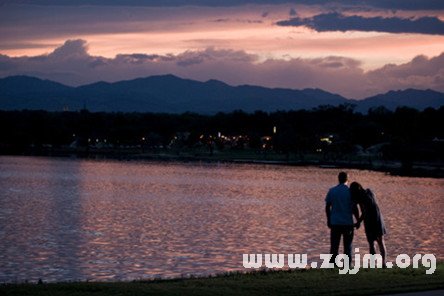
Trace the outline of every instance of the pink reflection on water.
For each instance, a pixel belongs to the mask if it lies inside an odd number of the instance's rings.
[[[337,170],[261,165],[197,164],[114,162],[15,157],[0,157],[0,281],[31,280],[42,278],[47,281],[88,280],[127,280],[158,277],[176,277],[188,274],[200,275],[242,269],[242,253],[307,253],[310,259],[317,259],[320,253],[329,252],[329,232],[325,222],[324,199],[328,188],[335,185]],[[386,238],[390,261],[399,253],[434,253],[439,259],[444,259],[444,250],[442,246],[443,223],[440,218],[443,206],[444,180],[434,179],[394,177],[375,172],[350,170],[350,180],[356,180],[375,191],[389,232]],[[355,235],[354,246],[361,248],[361,255],[367,248],[364,232],[361,228]]]

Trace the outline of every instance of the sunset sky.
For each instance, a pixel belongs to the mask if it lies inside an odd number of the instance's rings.
[[[252,84],[270,87],[303,88],[319,88],[351,98],[362,98],[391,90],[410,88],[444,90],[444,0],[385,0],[363,1],[340,0],[336,1],[316,0],[285,1],[257,0],[244,1],[236,0],[166,0],[162,1],[122,0],[86,0],[74,1],[38,0],[0,1],[0,77],[23,74],[57,81],[69,85],[78,85],[100,81],[113,81],[170,73],[185,78],[200,80],[217,79],[233,85]]]

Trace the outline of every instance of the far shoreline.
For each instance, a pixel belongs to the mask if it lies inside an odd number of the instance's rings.
[[[95,150],[83,151],[62,148],[60,149],[50,149],[35,151],[26,151],[22,153],[10,153],[0,152],[0,156],[54,157],[98,160],[139,161],[173,162],[194,163],[202,162],[211,163],[252,164],[274,165],[300,167],[315,167],[327,169],[353,169],[375,171],[395,176],[425,178],[444,178],[444,169],[443,164],[438,163],[412,162],[406,165],[400,161],[364,160],[343,160],[345,159],[335,160],[323,159],[310,157],[310,155],[303,155],[298,159],[290,159],[284,156],[270,153],[269,155],[257,154],[243,156],[235,154],[214,152],[213,154],[207,153],[188,153],[180,151],[163,151],[147,152],[123,151],[114,149],[102,151]]]

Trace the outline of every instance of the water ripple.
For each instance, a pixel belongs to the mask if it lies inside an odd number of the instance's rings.
[[[265,165],[197,164],[113,162],[18,157],[0,157],[0,282],[5,282],[43,279],[47,281],[91,280],[126,280],[162,277],[176,277],[191,274],[198,275],[242,269],[242,253],[307,253],[313,259],[329,250],[329,232],[325,225],[324,202],[326,191],[335,184],[337,170],[313,168],[301,168]],[[386,238],[390,261],[397,254],[433,253],[440,259],[444,259],[442,210],[444,203],[444,181],[435,179],[395,177],[376,172],[349,170],[350,177],[373,189],[379,201],[389,232]],[[356,232],[354,246],[367,250],[363,229]]]

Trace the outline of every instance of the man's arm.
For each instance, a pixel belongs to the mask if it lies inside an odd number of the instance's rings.
[[[330,202],[326,202],[326,208],[325,208],[327,219],[327,225],[330,229],[331,227],[330,219],[331,213],[331,204]]]

